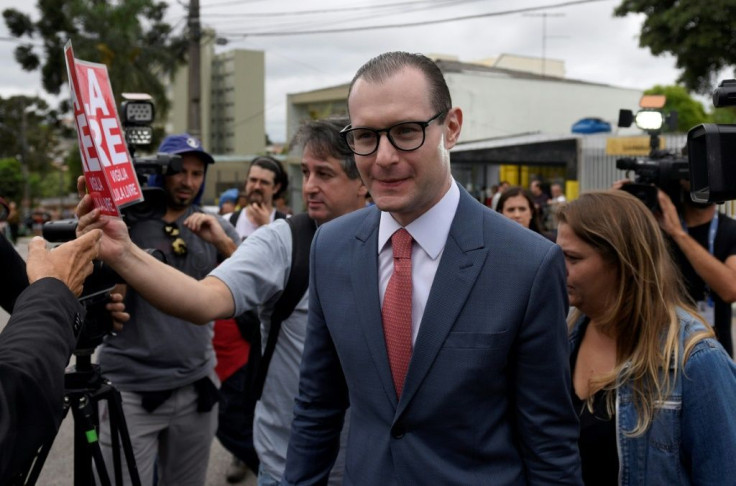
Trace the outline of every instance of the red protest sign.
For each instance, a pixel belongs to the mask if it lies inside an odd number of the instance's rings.
[[[97,207],[105,214],[119,216],[119,208],[144,200],[125,141],[106,67],[105,65],[75,59],[70,41],[65,45],[65,54],[79,144],[87,187]]]

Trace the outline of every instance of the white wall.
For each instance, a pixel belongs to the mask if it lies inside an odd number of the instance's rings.
[[[539,131],[550,134],[569,134],[573,124],[582,118],[597,117],[608,121],[615,132],[619,109],[630,109],[636,111],[642,92],[638,90],[580,83],[566,82],[562,80],[510,78],[506,74],[467,72],[445,74],[455,106],[462,107],[464,114],[463,130],[461,137],[461,142]]]

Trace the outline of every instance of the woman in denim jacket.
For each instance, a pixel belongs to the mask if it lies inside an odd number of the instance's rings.
[[[558,243],[565,253],[570,303],[575,308],[570,317],[571,368],[573,373],[573,400],[578,408],[581,422],[580,447],[584,482],[588,485],[736,485],[736,366],[689,303],[654,216],[639,200],[624,191],[589,192],[559,210]]]

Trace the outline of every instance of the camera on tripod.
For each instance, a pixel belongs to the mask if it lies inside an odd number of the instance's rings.
[[[164,175],[181,170],[181,157],[177,155],[159,154],[148,157],[135,157],[137,147],[150,145],[153,140],[153,127],[155,109],[150,95],[123,93],[124,100],[120,107],[121,122],[124,128],[125,142],[133,160],[133,165],[144,196],[144,201],[122,209],[123,218],[129,227],[140,221],[164,216],[166,209],[165,193],[161,188],[148,186],[148,178],[153,175]],[[124,283],[116,273],[100,261],[94,261],[94,272],[84,282],[84,292],[79,299],[86,309],[86,317],[74,354],[78,356],[89,356],[108,333],[113,331],[113,322],[104,305],[109,301],[109,293],[116,284]],[[46,240],[57,243],[62,243],[76,238],[77,221],[72,219],[47,222],[43,227],[43,235]],[[164,259],[163,255],[156,254],[157,258]]]
[[[688,149],[689,170],[691,178],[691,197],[693,201],[700,203],[718,203],[736,199],[736,169],[731,158],[736,156],[736,125],[712,124],[701,124],[690,129],[688,133]],[[721,107],[736,106],[736,79],[722,81],[712,95],[713,106],[717,108]]]
[[[632,123],[649,134],[650,138],[650,151],[648,157],[644,158],[627,157],[616,159],[616,168],[627,172],[632,171],[635,175],[634,183],[625,184],[622,189],[632,194],[641,200],[650,210],[655,211],[659,208],[657,195],[658,189],[662,190],[674,201],[679,200],[680,180],[689,180],[690,176],[687,159],[673,152],[660,149],[660,134],[665,124],[674,127],[677,122],[677,112],[673,111],[665,117],[661,111],[666,101],[663,95],[645,95],[640,102],[642,109],[634,115],[631,110],[620,110],[618,127],[630,127]]]

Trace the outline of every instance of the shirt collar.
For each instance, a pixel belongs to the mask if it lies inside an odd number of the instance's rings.
[[[405,227],[415,241],[433,261],[441,254],[450,231],[450,227],[459,203],[460,192],[453,178],[450,187],[440,201],[418,218]],[[389,213],[382,211],[379,224],[378,245],[378,254],[382,251],[393,233],[402,227]]]

